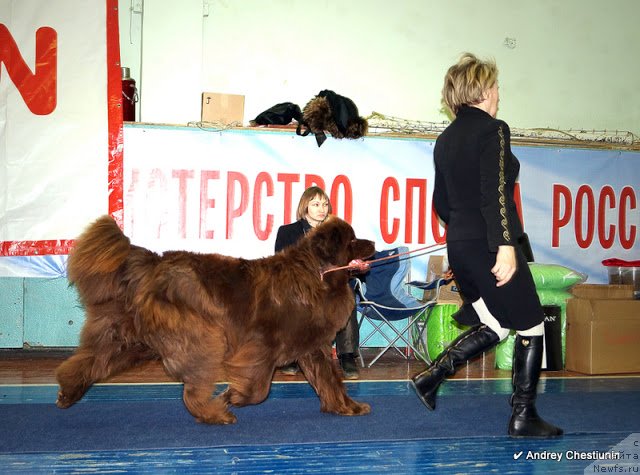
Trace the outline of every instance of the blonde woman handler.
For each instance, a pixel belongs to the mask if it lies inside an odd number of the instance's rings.
[[[564,431],[539,417],[535,404],[543,350],[544,315],[525,256],[516,243],[524,232],[513,199],[515,181],[519,173],[519,163],[510,148],[510,130],[506,123],[496,118],[499,96],[496,64],[492,61],[484,61],[469,53],[464,53],[457,64],[450,67],[445,77],[443,101],[456,118],[438,138],[434,149],[435,177],[433,200],[437,213],[447,225],[447,243],[449,263],[467,304],[454,316],[459,322],[473,327],[451,343],[426,370],[412,378],[412,383],[422,402],[431,410],[435,410],[435,396],[440,383],[454,372],[459,365],[493,347],[508,335],[510,330],[516,330],[513,369],[512,413],[508,425],[508,434],[513,437],[558,437]]]

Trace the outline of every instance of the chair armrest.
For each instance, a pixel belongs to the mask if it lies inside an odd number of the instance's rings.
[[[436,289],[443,285],[447,285],[446,284],[451,281],[443,278],[439,278],[429,282],[419,281],[412,281],[407,283],[407,285],[418,288],[424,290],[431,290]]]

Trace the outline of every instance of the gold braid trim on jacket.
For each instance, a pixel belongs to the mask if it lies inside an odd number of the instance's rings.
[[[502,124],[498,131],[500,147],[499,164],[499,181],[498,192],[499,190],[500,215],[502,216],[501,223],[503,230],[502,236],[507,242],[511,241],[510,233],[508,227],[505,192],[504,193],[505,185],[505,176],[504,165],[505,156],[505,142]]]

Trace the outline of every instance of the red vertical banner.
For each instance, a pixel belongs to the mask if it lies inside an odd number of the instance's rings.
[[[108,100],[108,142],[109,152],[108,164],[109,214],[112,215],[122,229],[124,217],[123,196],[123,129],[121,71],[119,40],[118,9],[118,0],[106,0],[106,12],[107,78]]]

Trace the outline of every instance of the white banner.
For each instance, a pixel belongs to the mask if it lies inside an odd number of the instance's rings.
[[[47,254],[66,254],[69,242],[98,214],[117,211],[109,195],[109,170],[118,154],[117,133],[122,123],[121,114],[118,121],[120,82],[116,0],[95,0],[39,1],[5,0],[0,2],[0,180],[0,256],[17,256]],[[117,89],[114,103],[114,84]]]
[[[273,253],[275,234],[279,226],[294,220],[299,197],[307,186],[318,184],[330,195],[335,214],[350,221],[360,236],[375,240],[379,248],[405,244],[415,248],[432,243],[430,182],[432,174],[431,158],[433,143],[429,141],[370,138],[363,140],[328,140],[320,149],[312,138],[283,133],[228,131],[223,133],[184,128],[153,128],[136,126],[125,128],[125,176],[124,181],[125,231],[135,243],[157,250],[180,248],[255,258]]]
[[[186,249],[253,258],[272,254],[277,227],[293,220],[299,196],[308,185],[319,184],[330,194],[335,213],[351,222],[359,236],[374,240],[379,250],[403,245],[416,250],[442,241],[442,230],[432,212],[431,197],[433,189],[433,140],[370,137],[360,140],[329,140],[319,149],[312,138],[285,133],[261,131],[210,132],[191,128],[146,127],[138,125],[125,128],[124,230],[135,243],[155,250]],[[606,282],[607,274],[600,262],[612,256],[629,260],[640,258],[640,209],[637,204],[640,179],[640,152],[578,150],[536,147],[514,147],[521,162],[519,205],[537,262],[561,264],[590,276],[589,282]],[[424,278],[426,255],[414,261],[415,278]]]
[[[525,229],[530,238],[535,258],[538,262],[560,264],[588,275],[590,283],[606,283],[608,278],[607,271],[602,265],[602,260],[613,257],[629,261],[640,259],[640,152],[534,147],[515,147],[514,152],[521,162],[520,182]]]
[[[328,140],[320,149],[310,137],[299,137],[287,132],[239,131],[212,132],[193,128],[126,125],[124,132],[125,156],[121,191],[114,187],[113,194],[124,194],[124,230],[134,243],[159,251],[181,249],[255,258],[272,254],[278,226],[293,221],[299,196],[308,185],[319,184],[330,194],[335,213],[351,222],[359,236],[375,240],[378,250],[404,245],[415,251],[443,241],[443,230],[433,215],[431,201],[433,185],[433,140],[370,137],[360,140]],[[600,261],[612,257],[629,260],[640,259],[640,209],[638,205],[638,184],[640,180],[640,152],[567,149],[519,146],[513,148],[521,163],[520,185],[517,199],[537,262],[560,264],[588,275],[591,283],[607,282],[607,273]],[[3,275],[48,276],[64,274],[64,257],[46,259],[32,256],[19,258],[22,266],[5,265]],[[413,260],[414,278],[424,278],[427,254]],[[101,214],[96,212],[82,226]]]

